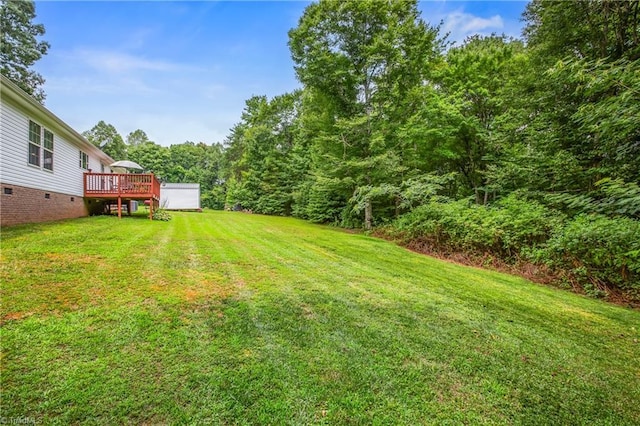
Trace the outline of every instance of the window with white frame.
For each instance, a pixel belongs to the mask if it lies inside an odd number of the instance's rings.
[[[89,168],[89,159],[88,155],[84,152],[83,151],[79,151],[79,167],[86,170]]]
[[[53,171],[53,162],[54,142],[54,138],[53,133],[44,128],[43,160],[43,168],[48,170]]]
[[[30,120],[29,123],[28,163],[33,166],[41,167],[49,171],[53,171],[54,141],[54,137],[53,133],[35,122]]]
[[[40,150],[41,148],[41,126],[36,123],[32,121],[29,121],[29,140],[28,159],[28,163],[35,166],[40,166],[41,160]]]

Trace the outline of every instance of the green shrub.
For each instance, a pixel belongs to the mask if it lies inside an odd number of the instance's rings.
[[[563,215],[548,208],[537,202],[523,199],[511,195],[498,202],[496,208],[492,209],[492,222],[499,231],[502,249],[509,254],[519,252],[526,247],[537,247],[545,242],[562,226],[565,219]]]
[[[475,205],[463,200],[451,202],[434,201],[418,207],[397,219],[387,231],[392,235],[402,235],[405,239],[427,241],[436,251],[456,251],[472,254],[492,254],[507,262],[514,262],[522,258],[540,264],[545,264],[555,271],[566,275],[592,295],[600,295],[609,287],[617,287],[625,291],[640,295],[640,222],[629,218],[612,218],[595,214],[578,216],[570,220],[558,213],[536,202],[527,200],[511,195],[490,206]]]
[[[640,221],[624,218],[610,218],[600,215],[593,214],[589,215],[581,215],[567,222],[566,226],[549,239],[545,247],[535,252],[537,260],[557,269],[567,270],[587,288],[597,289],[605,285],[614,285],[624,289],[640,291]]]
[[[162,209],[158,209],[153,212],[152,219],[155,220],[165,221],[169,221],[171,220],[171,216],[166,210]]]
[[[461,250],[476,253],[490,253],[498,255],[506,260],[515,259],[523,248],[537,246],[547,240],[562,223],[562,218],[536,202],[523,200],[512,195],[491,206],[474,205],[466,201],[445,202],[435,201],[419,207],[401,217],[394,223],[394,227],[408,237],[425,239],[440,247],[452,250]]]
[[[287,216],[291,214],[291,195],[285,191],[275,189],[272,191],[261,195],[256,202],[254,212],[262,214]]]

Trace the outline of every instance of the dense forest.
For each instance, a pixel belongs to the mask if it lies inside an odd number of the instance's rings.
[[[170,182],[201,182],[204,207],[249,210],[255,213],[292,216],[345,227],[372,230],[434,253],[461,253],[514,265],[536,265],[559,280],[594,295],[621,293],[637,301],[640,290],[640,1],[531,1],[523,15],[525,23],[522,40],[499,35],[470,37],[459,46],[449,43],[438,27],[429,26],[421,17],[415,1],[354,1],[321,1],[307,7],[296,28],[289,31],[289,45],[301,89],[269,99],[259,95],[247,100],[243,114],[222,144],[184,143],[165,148],[150,141],[141,129],[123,139],[113,127],[103,122],[84,134],[116,159],[128,157]]]

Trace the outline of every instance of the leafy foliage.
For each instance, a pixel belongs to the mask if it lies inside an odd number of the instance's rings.
[[[342,197],[355,204],[355,210],[346,206],[342,216],[348,218],[351,212],[364,212],[364,225],[368,230],[373,226],[374,197],[366,195],[397,184],[404,168],[395,147],[397,142],[395,131],[405,115],[402,108],[411,97],[410,93],[419,86],[430,72],[429,59],[436,57],[440,46],[436,41],[436,31],[420,20],[415,1],[391,2],[361,1],[323,1],[312,5],[305,10],[297,28],[290,31],[290,46],[297,76],[313,95],[305,99],[308,113],[321,113],[324,126],[320,132],[311,136],[316,154],[314,167],[320,175],[329,180],[336,179],[351,183],[343,189]],[[329,110],[330,116],[323,115]]]
[[[512,194],[492,206],[480,206],[464,200],[452,202],[433,201],[418,208],[394,221],[392,231],[412,240],[427,242],[436,251],[460,251],[482,255],[488,253],[512,262],[524,259],[549,266],[553,270],[560,272],[593,295],[604,295],[613,286],[638,296],[640,289],[640,221],[626,218],[613,219],[602,215],[580,215],[572,219],[567,219],[538,203],[521,199]]]
[[[150,141],[127,147],[127,155],[129,159],[141,165],[147,171],[153,172],[161,179],[165,179],[167,172],[168,165],[170,164],[170,152],[167,148]]]
[[[550,239],[536,254],[537,258],[555,268],[566,270],[579,279],[586,288],[592,291],[603,291],[607,286],[612,284],[621,288],[634,290],[636,294],[640,294],[640,222],[634,220],[621,218],[613,219],[600,215],[580,215],[570,221]]]
[[[138,129],[131,132],[127,135],[126,140],[127,145],[132,146],[137,146],[150,141],[146,133],[142,129]]]
[[[640,219],[640,188],[638,184],[633,182],[625,182],[619,179],[614,179],[606,178],[596,183],[596,189],[587,195],[583,194],[569,194],[565,193],[555,194],[549,194],[546,199],[554,204],[559,205],[565,210],[571,211],[575,213],[596,213],[605,214],[609,216],[619,216]]]
[[[172,217],[166,210],[162,209],[157,209],[153,212],[152,216],[153,220],[164,221],[170,221]]]
[[[229,167],[224,171],[228,190],[226,200],[227,207],[232,208],[248,209],[258,213],[277,215],[291,215],[294,192],[303,181],[306,173],[306,154],[302,148],[300,140],[296,138],[298,124],[297,120],[300,106],[300,92],[296,92],[276,97],[270,100],[263,96],[256,96],[247,101],[241,122],[233,130],[226,143],[226,154],[229,159]]]
[[[609,58],[615,60],[625,57],[632,60],[640,58],[640,39],[637,32],[640,15],[640,3],[636,1],[628,1],[606,0],[563,3],[549,0],[533,0],[528,4],[524,17],[528,23],[524,33],[530,43],[540,50],[543,55],[553,61],[554,57]]]
[[[35,24],[31,21],[36,17],[35,2],[30,0],[1,0],[0,5],[0,72],[15,83],[28,94],[41,103],[43,103],[46,96],[42,87],[45,81],[43,77],[31,68],[42,56],[46,54],[50,46],[46,41],[38,41],[37,37],[44,35],[45,29],[42,24]]]
[[[108,124],[101,120],[91,129],[82,133],[85,138],[95,146],[103,150],[108,155],[117,161],[127,159],[127,153],[126,146],[121,136],[113,125]]]
[[[479,254],[490,253],[514,262],[524,255],[523,249],[537,246],[549,239],[553,233],[561,224],[561,219],[551,211],[536,202],[519,198],[515,193],[490,206],[477,205],[466,200],[452,201],[434,200],[413,210],[399,218],[394,224],[398,230],[408,234],[410,238],[417,238],[429,241],[432,245],[455,251],[463,250]]]

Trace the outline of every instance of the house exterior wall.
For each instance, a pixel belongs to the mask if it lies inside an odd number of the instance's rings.
[[[161,183],[160,202],[160,207],[169,210],[200,210],[200,184],[178,183]]]
[[[79,159],[81,148],[73,144],[56,132],[51,124],[47,124],[35,117],[30,117],[20,112],[13,106],[2,101],[0,136],[2,143],[0,165],[0,182],[18,185],[83,197],[83,174],[86,170],[80,167]],[[53,171],[28,164],[29,124],[30,120],[40,125],[53,133],[54,137],[53,162]],[[101,171],[101,160],[91,153],[84,151],[89,156],[89,167],[95,171]],[[105,165],[105,171],[110,172],[109,165]]]
[[[88,169],[98,172],[103,171],[110,172],[108,165],[112,163],[112,159],[94,146],[45,108],[31,98],[2,76],[0,103],[0,226],[7,226],[17,224],[78,217],[89,214],[84,202],[83,173],[87,171],[80,166],[80,151],[88,155]],[[41,148],[40,167],[29,164],[29,121],[32,121],[53,134],[53,170],[48,170],[43,167],[43,152]],[[45,198],[45,194],[49,194],[49,198]]]
[[[82,217],[88,215],[88,208],[82,197],[9,184],[3,183],[0,187],[0,217],[2,226],[11,226],[21,224],[42,222]]]

